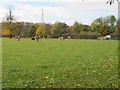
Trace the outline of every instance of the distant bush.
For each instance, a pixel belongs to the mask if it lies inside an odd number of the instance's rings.
[[[109,34],[111,35],[111,39],[118,40],[119,38],[119,34],[114,32],[115,33]]]
[[[71,37],[78,39],[96,39],[101,35],[99,33],[93,32],[82,32],[76,35],[74,35]]]

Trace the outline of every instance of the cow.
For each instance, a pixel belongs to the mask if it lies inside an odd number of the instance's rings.
[[[71,36],[68,36],[68,39],[71,39]]]
[[[59,40],[64,40],[64,37],[59,37]]]
[[[98,40],[107,40],[111,39],[111,36],[109,35],[107,35],[103,37],[98,37]]]
[[[35,38],[33,37],[31,37],[31,40],[35,40]]]
[[[98,37],[98,40],[104,40],[104,37]]]

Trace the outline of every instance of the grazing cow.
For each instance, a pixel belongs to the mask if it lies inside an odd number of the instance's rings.
[[[109,35],[104,36],[106,37],[98,37],[98,40],[107,40],[111,39],[111,36]]]
[[[104,37],[98,37],[98,40],[104,40]]]
[[[31,37],[31,40],[35,40],[35,38],[33,37]]]
[[[68,36],[68,39],[71,39],[71,36]]]
[[[12,35],[10,35],[9,38],[12,38]]]
[[[59,37],[59,40],[64,40],[64,37]]]

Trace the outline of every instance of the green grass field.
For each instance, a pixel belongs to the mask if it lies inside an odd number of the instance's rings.
[[[39,42],[33,41],[29,39],[23,39],[20,41],[14,40],[16,39],[11,39],[11,40],[7,38],[5,40],[3,37],[2,46],[2,69],[3,83],[3,88],[9,87],[12,88],[28,88],[26,87],[33,88],[109,88],[118,88],[118,41],[112,40],[64,40],[50,39],[40,40]]]

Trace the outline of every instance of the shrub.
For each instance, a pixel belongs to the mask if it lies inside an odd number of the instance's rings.
[[[111,35],[111,39],[118,40],[119,38],[119,34],[115,32],[111,34],[109,35]]]
[[[101,35],[99,33],[93,32],[82,32],[76,35],[74,35],[71,37],[78,39],[96,39]]]

